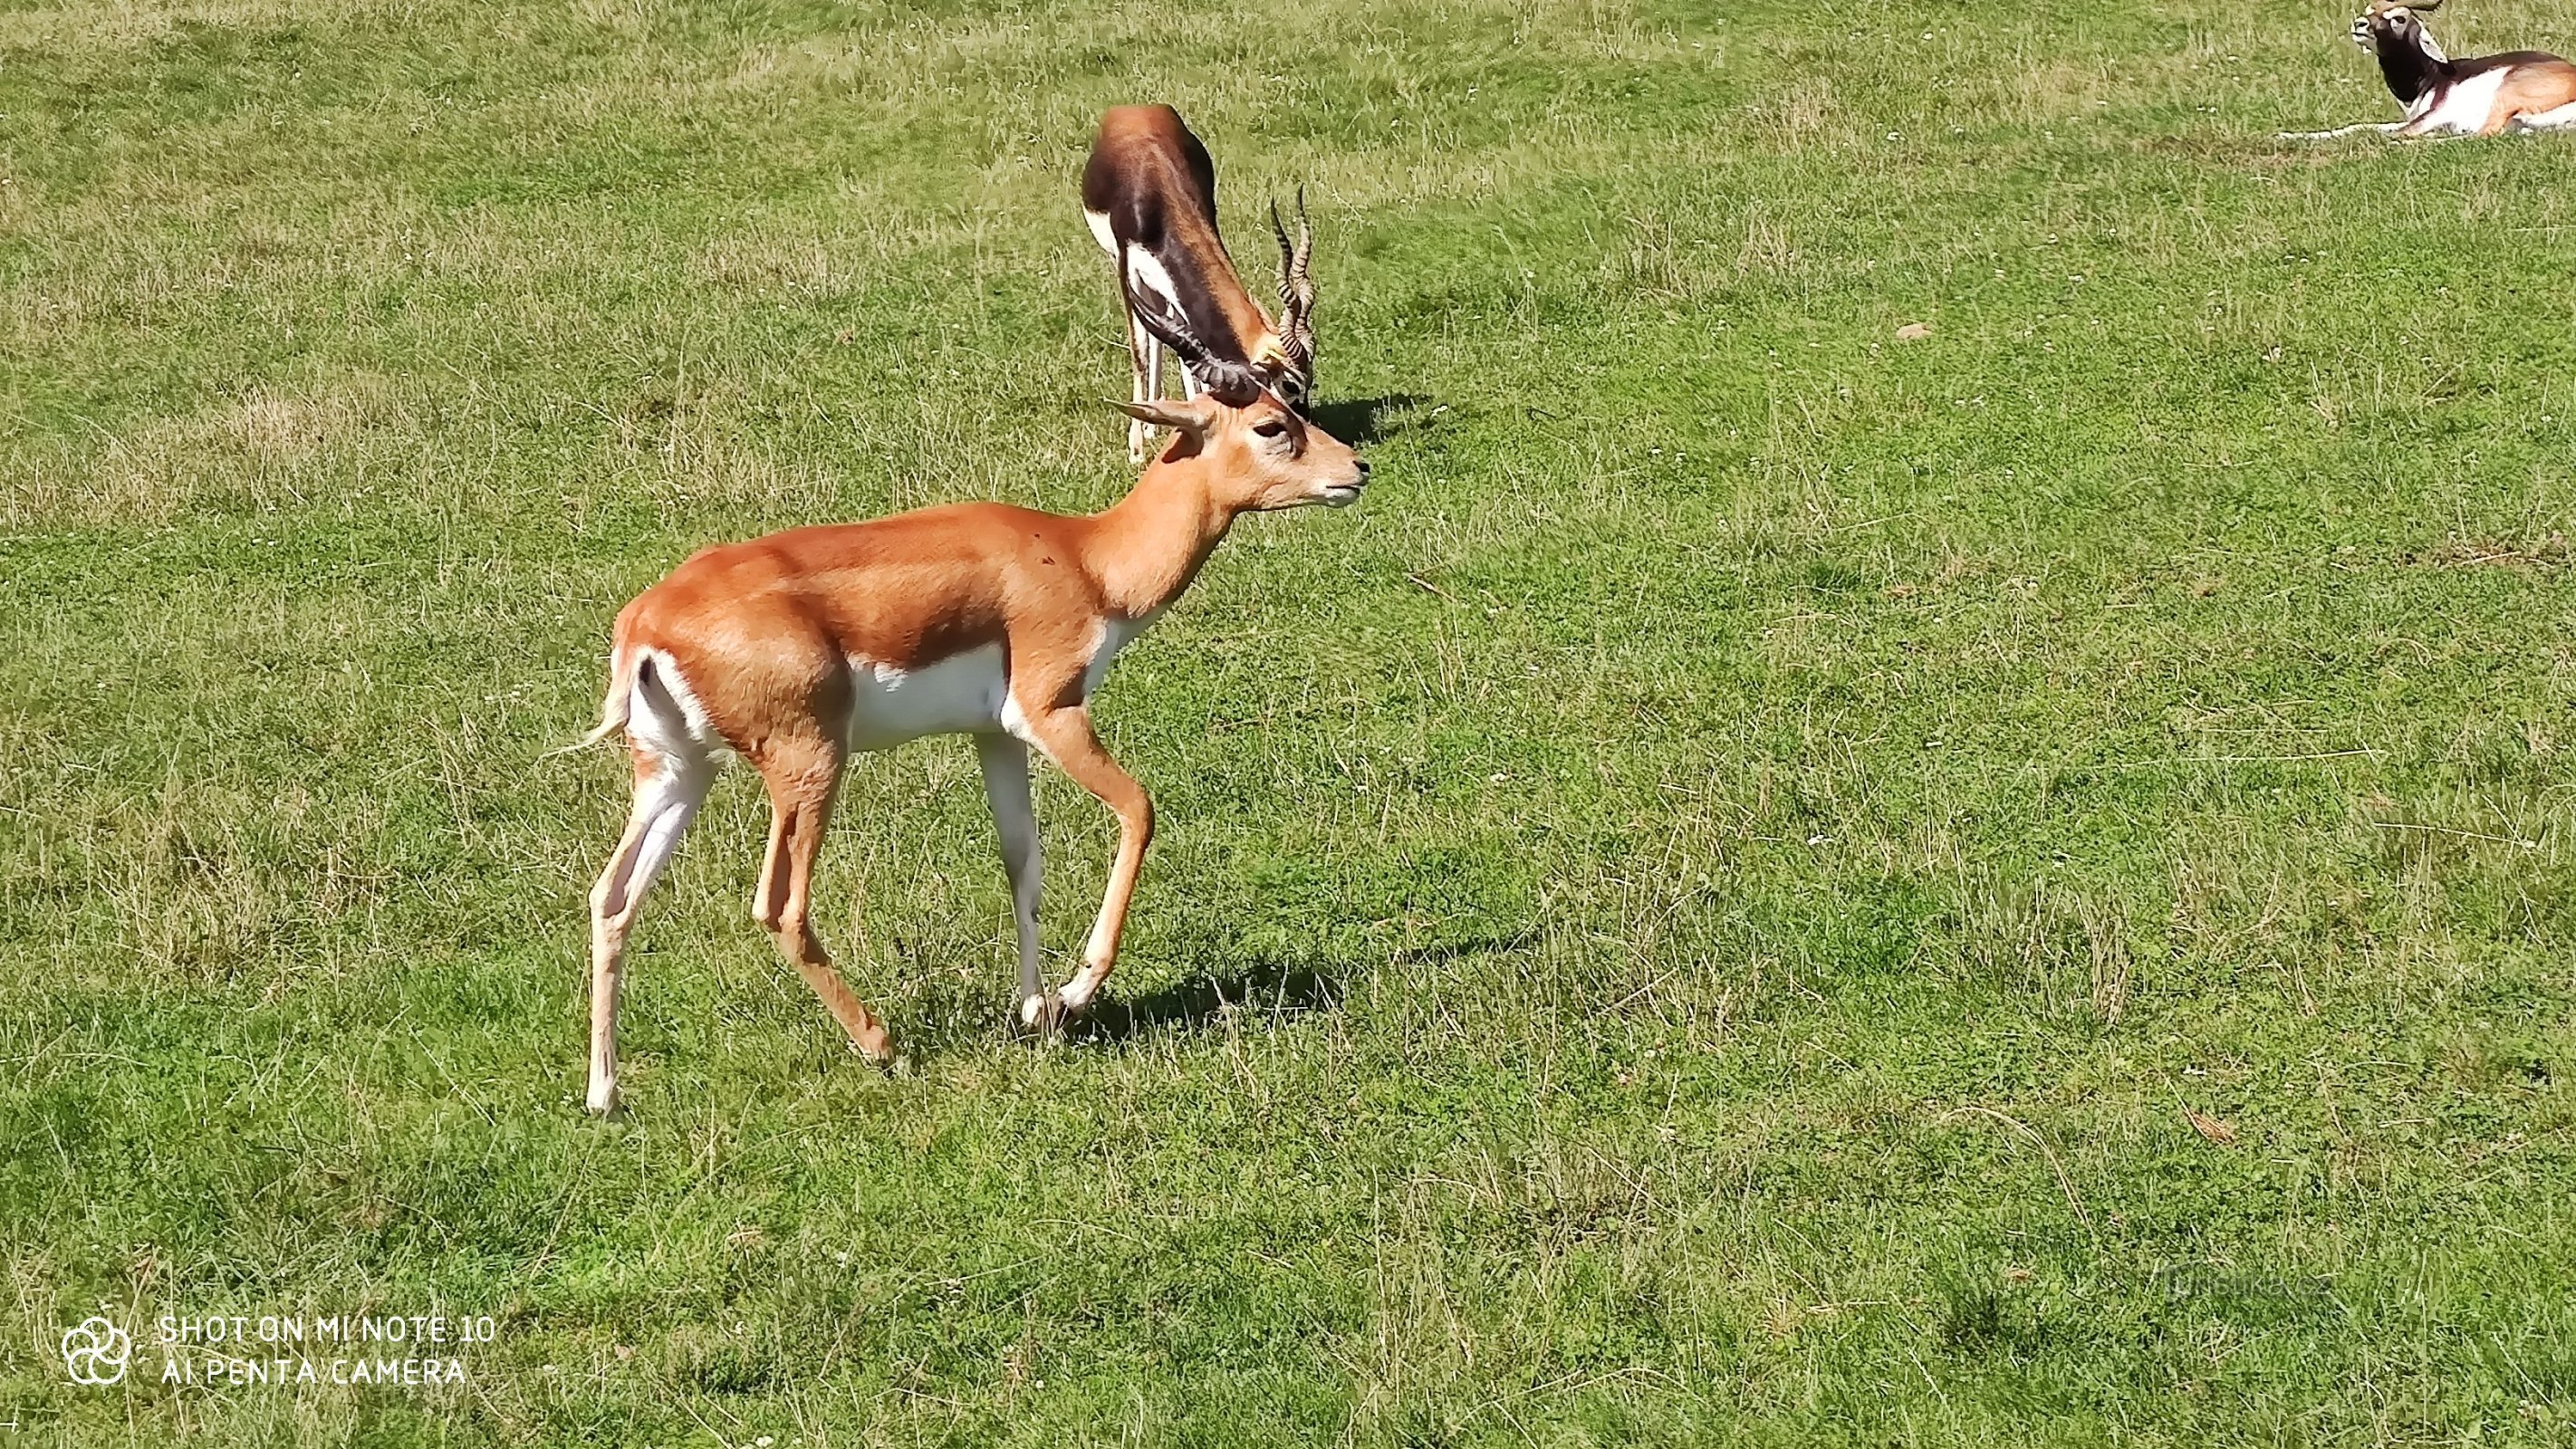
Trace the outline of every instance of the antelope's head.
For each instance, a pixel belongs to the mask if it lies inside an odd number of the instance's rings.
[[[1205,472],[1215,502],[1228,513],[1276,511],[1312,505],[1343,508],[1360,499],[1370,468],[1351,447],[1300,416],[1268,388],[1245,396],[1211,390],[1192,400],[1158,400],[1142,403],[1111,403],[1133,418],[1174,430],[1176,437],[1163,456],[1171,463],[1203,456],[1211,466]]]
[[[2448,59],[2425,26],[2423,17],[2438,9],[2444,0],[2375,0],[2352,22],[2351,37],[2356,45],[2375,54],[2392,48],[2403,51],[2417,51],[2437,61]]]
[[[1255,360],[1280,398],[1301,413],[1308,407],[1313,394],[1315,357],[1312,321],[1315,290],[1310,274],[1311,236],[1302,186],[1297,199],[1298,225],[1293,243],[1274,199],[1269,213],[1281,258],[1279,287],[1280,313],[1277,332]]]
[[[1127,283],[1129,305],[1141,322],[1197,376],[1206,391],[1194,400],[1111,404],[1135,419],[1174,430],[1178,436],[1164,456],[1168,462],[1204,455],[1215,464],[1209,475],[1224,507],[1230,511],[1270,511],[1316,504],[1340,508],[1358,500],[1370,470],[1351,448],[1302,416],[1258,368],[1214,357],[1180,313],[1163,307]]]

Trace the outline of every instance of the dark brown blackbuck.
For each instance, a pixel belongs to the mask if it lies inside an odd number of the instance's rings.
[[[1261,386],[1301,413],[1312,395],[1315,362],[1311,238],[1302,189],[1297,200],[1297,232],[1292,242],[1275,201],[1269,213],[1281,260],[1276,321],[1246,290],[1218,231],[1215,167],[1205,147],[1168,105],[1117,107],[1105,113],[1082,178],[1082,202],[1092,233],[1113,261],[1126,317],[1135,403],[1149,402],[1163,395],[1162,348],[1142,309],[1153,308],[1203,339],[1206,352],[1197,360],[1181,359],[1183,395],[1195,398],[1203,388]],[[1150,424],[1130,419],[1130,460],[1143,463]]]
[[[2376,57],[2385,81],[2404,114],[2397,122],[2357,124],[2324,131],[2284,133],[2287,139],[2327,139],[2362,132],[2380,132],[2399,137],[2494,135],[2509,131],[2538,132],[2576,126],[2576,65],[2557,55],[2536,51],[2513,51],[2460,60],[2449,59],[2422,19],[2440,6],[2444,0],[2375,0],[2350,27],[2354,42]]]

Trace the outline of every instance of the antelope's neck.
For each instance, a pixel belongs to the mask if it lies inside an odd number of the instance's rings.
[[[2374,47],[2385,80],[2401,107],[2410,107],[2446,79],[2444,63],[2421,47],[2393,44]]]
[[[1158,459],[1123,500],[1093,518],[1088,562],[1110,608],[1121,617],[1133,619],[1155,615],[1179,598],[1230,528],[1234,514],[1217,503],[1204,475],[1204,455],[1173,462]]]

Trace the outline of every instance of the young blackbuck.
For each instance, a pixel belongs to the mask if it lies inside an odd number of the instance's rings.
[[[1356,501],[1369,469],[1345,446],[1233,371],[1213,368],[1208,393],[1192,400],[1113,404],[1137,419],[1175,430],[1174,439],[1123,500],[1098,515],[1070,518],[997,503],[952,504],[866,523],[798,529],[699,552],[623,608],[614,627],[605,717],[585,744],[624,729],[634,762],[631,819],[591,894],[593,973],[589,1107],[605,1113],[617,1103],[616,1026],[624,950],[639,902],[670,857],[726,757],[745,756],[764,779],[774,813],[751,911],[865,1056],[889,1059],[888,1031],[844,985],[810,924],[812,871],[849,754],[943,732],[973,735],[1014,903],[1022,1021],[1043,1028],[1089,1007],[1112,968],[1154,817],[1145,790],[1103,750],[1088,705],[1115,656],[1180,596],[1241,513]],[[1118,815],[1121,839],[1081,970],[1054,996],[1044,990],[1037,931],[1041,862],[1028,773],[1032,745]],[[1138,312],[1185,363],[1207,356],[1189,325],[1145,305]]]
[[[1281,256],[1280,315],[1275,324],[1242,284],[1218,231],[1214,166],[1204,146],[1169,105],[1116,107],[1105,114],[1082,179],[1082,200],[1090,229],[1114,263],[1126,308],[1133,374],[1132,400],[1142,403],[1162,396],[1161,356],[1156,336],[1136,310],[1138,293],[1181,319],[1207,344],[1202,360],[1183,359],[1183,391],[1194,398],[1202,387],[1266,386],[1294,409],[1304,410],[1313,385],[1311,239],[1301,190],[1297,236],[1292,244],[1274,201],[1269,213]],[[1130,460],[1143,463],[1148,423],[1130,419]]]
[[[2447,57],[2421,19],[2438,8],[2444,0],[2374,0],[2350,28],[2355,43],[2376,56],[2384,78],[2405,115],[2399,122],[2357,124],[2327,131],[2284,133],[2290,139],[2326,139],[2370,130],[2408,138],[2431,135],[2494,135],[2508,130],[2551,131],[2576,124],[2576,65],[2556,55],[2534,51],[2515,51],[2456,61]]]

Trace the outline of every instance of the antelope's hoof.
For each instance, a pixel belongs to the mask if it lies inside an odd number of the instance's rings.
[[[1044,994],[1024,997],[1021,1003],[1020,1014],[1023,1027],[1044,1035],[1051,1035],[1060,1030],[1071,1014],[1062,997],[1052,991]]]

